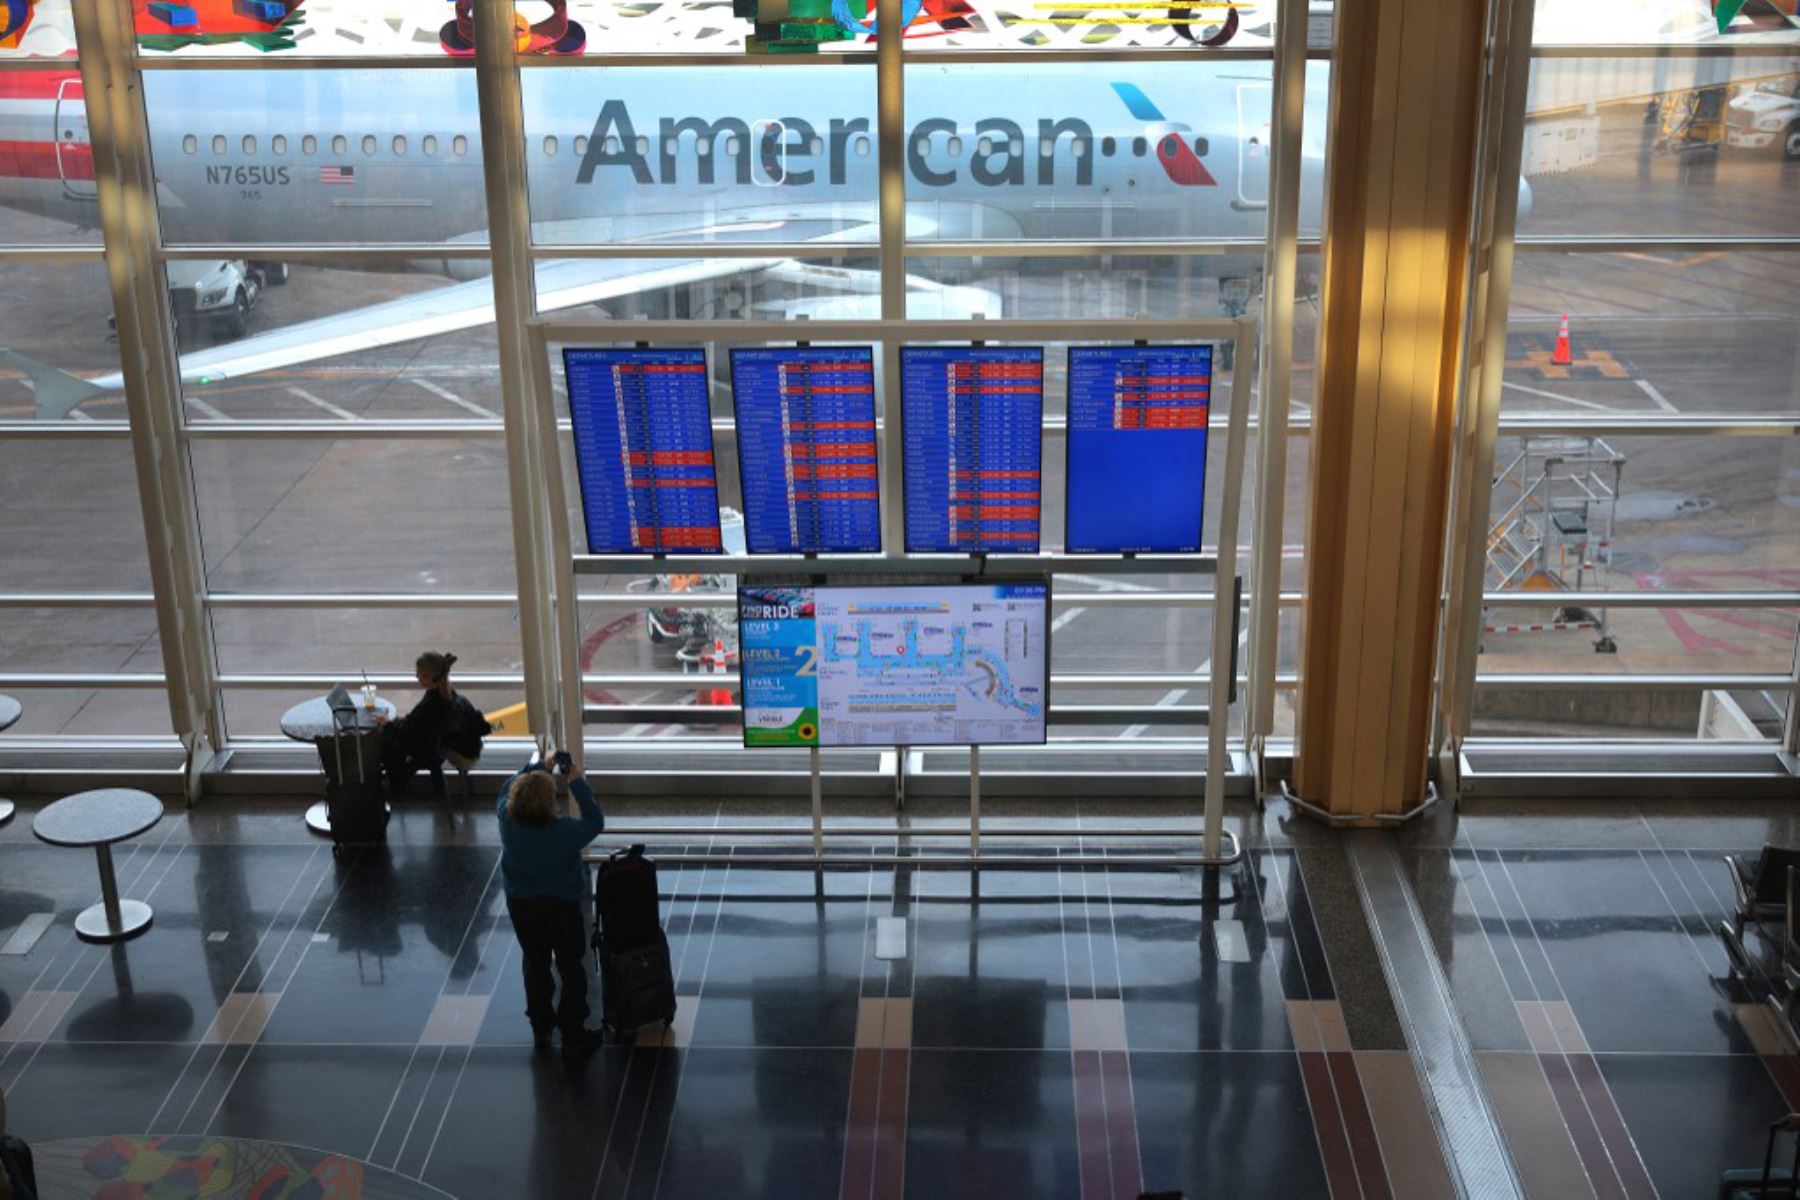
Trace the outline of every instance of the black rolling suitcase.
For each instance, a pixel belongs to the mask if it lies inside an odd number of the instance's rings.
[[[645,857],[643,844],[611,855],[598,869],[595,896],[596,922],[594,942],[600,968],[603,1028],[609,1037],[618,1037],[655,1022],[672,1023],[677,1002],[667,941],[660,922],[658,888],[654,861]]]
[[[388,815],[381,760],[382,730],[360,726],[355,708],[333,708],[333,735],[319,746],[326,779],[326,806],[335,848],[384,841]]]
[[[39,1200],[32,1153],[27,1143],[15,1137],[5,1136],[0,1138],[0,1177],[4,1177],[10,1185],[13,1200]]]

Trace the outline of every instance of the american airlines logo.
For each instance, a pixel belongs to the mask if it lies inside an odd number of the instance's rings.
[[[624,101],[611,100],[602,105],[578,168],[577,183],[590,185],[602,168],[624,168],[639,185],[732,182],[743,185],[807,186],[824,177],[832,186],[846,183],[851,156],[867,156],[871,122],[866,118],[831,118],[823,133],[813,122],[797,116],[749,120],[731,116],[710,120],[695,116],[659,119],[655,143],[641,136]],[[1205,144],[1188,140],[1189,126],[1167,121],[1136,85],[1114,83],[1112,87],[1134,117],[1146,123],[1137,137],[1097,137],[1088,121],[1073,117],[1038,119],[1032,146],[1022,123],[998,116],[976,120],[966,168],[967,178],[984,187],[1022,186],[1030,175],[1039,187],[1071,182],[1079,188],[1093,185],[1097,156],[1152,155],[1170,180],[1180,186],[1217,186],[1202,160]],[[933,117],[916,122],[906,135],[905,163],[910,177],[922,187],[950,187],[964,178],[963,160],[956,154],[933,156],[934,138],[949,147],[962,139],[962,126],[949,118]],[[693,140],[686,164],[680,151],[685,135]]]

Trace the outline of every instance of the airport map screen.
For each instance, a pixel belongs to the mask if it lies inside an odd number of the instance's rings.
[[[1046,738],[1049,585],[1042,579],[1029,582],[933,585],[783,587],[744,585],[738,595],[745,743],[749,747],[908,746],[1042,744]]]
[[[591,554],[721,553],[722,545],[705,351],[700,349],[566,348],[563,354],[589,550]]]
[[[1069,553],[1200,552],[1213,350],[1209,345],[1182,346],[1071,347],[1068,353],[1068,406],[1066,548]]]
[[[925,347],[903,347],[901,363],[904,434],[904,484],[906,541],[908,552],[1038,552],[1040,536],[1043,349],[1039,347]]]
[[[748,547],[751,554],[881,552],[873,348],[867,346],[733,349],[731,363]]]

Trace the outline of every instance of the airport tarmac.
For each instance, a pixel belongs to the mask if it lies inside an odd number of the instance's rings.
[[[517,614],[511,607],[430,608],[433,594],[510,592],[515,575],[492,327],[189,388],[190,454],[210,586],[218,593],[416,593],[417,609],[220,609],[212,628],[223,671],[234,674],[407,672],[418,649],[454,649],[465,672],[519,671]],[[1554,254],[1524,246],[1517,255],[1502,411],[1507,421],[1792,417],[1800,412],[1800,275],[1789,251]],[[1579,452],[1618,463],[1618,496],[1588,506],[1590,528],[1610,523],[1605,547],[1589,544],[1582,579],[1591,590],[1763,591],[1800,589],[1800,438],[1648,435],[1606,432]],[[0,549],[8,592],[148,592],[140,513],[129,444],[104,429],[126,414],[121,396],[86,402],[70,419],[95,428],[78,439],[0,439]],[[1619,110],[1603,110],[1602,159],[1591,167],[1532,181],[1533,204],[1520,235],[1793,234],[1800,166],[1763,153],[1639,154],[1640,131]],[[1481,669],[1493,672],[1788,672],[1794,660],[1795,610],[1613,609],[1605,615],[1616,653],[1596,653],[1597,630],[1497,631],[1508,625],[1560,624],[1553,594],[1541,608],[1494,610]],[[1201,704],[1211,624],[1204,612],[1080,603],[1082,594],[1165,586],[1197,591],[1206,580],[1093,576],[1059,577],[1053,640],[1056,674],[1143,672],[1194,677],[1151,689],[1059,688],[1062,702]],[[1038,264],[930,264],[934,279],[993,287],[1016,316],[1220,316],[1218,277],[1255,266],[1242,259],[1080,260],[1075,271]],[[104,271],[99,265],[0,259],[7,345],[80,375],[117,370]],[[72,608],[6,609],[0,624],[0,672],[153,672],[161,667],[154,616],[147,607]],[[166,704],[156,689],[15,689],[28,706],[19,734],[167,734]],[[288,285],[269,288],[250,320],[250,335],[442,285],[440,277],[295,267]],[[1284,588],[1303,587],[1315,303],[1304,295],[1297,309],[1294,436],[1286,491]],[[671,648],[651,646],[636,607],[610,602],[583,606],[583,667],[593,672],[679,671]],[[226,711],[233,737],[276,737],[276,716],[306,690],[231,690]],[[695,315],[734,313],[783,297],[776,284],[742,281],[700,286],[687,298]],[[591,686],[590,701],[683,702],[704,683],[672,677],[664,687]],[[1060,439],[1046,438],[1045,544],[1058,544],[1063,520]],[[1678,729],[1622,726],[1596,702],[1593,721],[1575,707],[1556,733],[1667,736]],[[31,422],[33,395],[16,372],[0,372],[0,423]],[[357,435],[354,425],[370,422],[473,423],[473,428],[398,438]],[[272,441],[246,436],[262,421],[316,425],[318,435]],[[1561,578],[1572,581],[1581,552],[1567,539],[1544,552]],[[1281,670],[1294,670],[1299,612],[1284,612]],[[586,581],[584,591],[616,593],[643,586],[648,574]],[[721,441],[722,500],[738,505],[732,449]],[[1551,361],[1562,314],[1570,315],[1573,366]],[[467,688],[488,708],[519,699],[517,687]],[[1048,410],[1060,412],[1062,356],[1051,351]],[[1494,717],[1488,732],[1523,732],[1539,724],[1519,715]],[[1218,510],[1221,435],[1211,461],[1209,530]],[[1526,450],[1522,435],[1502,430],[1498,467]],[[679,738],[694,726],[641,726],[609,732]],[[1777,716],[1740,695],[1747,721],[1765,729]],[[1142,725],[1095,733],[1153,739],[1160,730]],[[717,414],[730,412],[716,350]],[[1232,400],[1224,379],[1216,390],[1217,421]],[[668,312],[661,297],[640,309]]]

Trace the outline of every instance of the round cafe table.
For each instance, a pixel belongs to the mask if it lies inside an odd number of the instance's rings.
[[[8,696],[0,695],[0,733],[18,722],[22,716],[23,708],[19,701]],[[0,825],[4,825],[11,820],[16,811],[14,802],[9,799],[0,798]]]
[[[33,833],[42,841],[56,846],[93,848],[97,853],[103,901],[78,914],[75,924],[78,935],[89,942],[119,942],[133,937],[149,927],[154,916],[150,906],[137,900],[120,900],[110,846],[139,835],[156,825],[165,813],[163,803],[153,795],[132,789],[112,788],[76,793],[42,809],[33,820]]]
[[[332,738],[337,730],[328,697],[322,696],[291,707],[281,718],[280,727],[283,734],[293,740],[316,745],[319,741]],[[355,728],[362,732],[378,727],[377,717],[384,721],[394,719],[398,710],[388,699],[377,696],[374,711],[363,708],[359,694],[352,697],[357,701]],[[308,808],[304,818],[308,828],[321,835],[330,836],[331,830],[327,803],[321,800]]]

